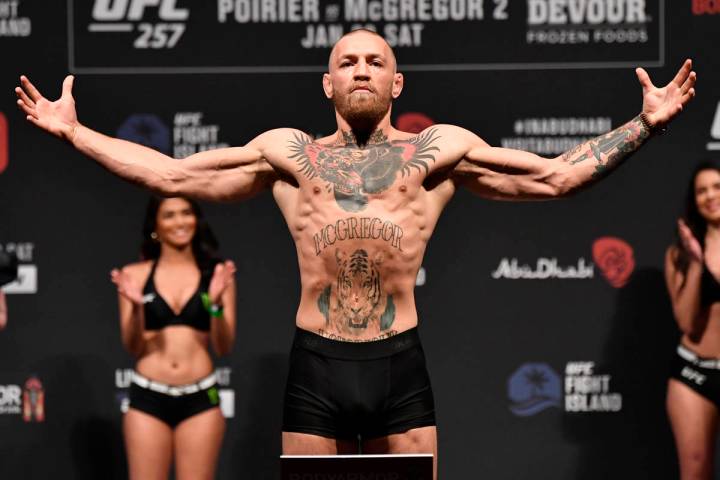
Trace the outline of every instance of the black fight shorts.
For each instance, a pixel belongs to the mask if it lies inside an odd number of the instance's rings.
[[[416,328],[383,340],[357,343],[332,340],[301,329],[297,329],[290,357],[289,371],[284,402],[283,431],[304,433],[339,439],[375,438],[405,432],[411,429],[435,425],[434,400],[423,352]]]
[[[215,373],[193,384],[177,386],[172,386],[152,381],[134,372],[129,392],[129,407],[151,415],[164,422],[173,429],[182,421],[212,408],[219,408],[219,393]]]
[[[710,401],[720,408],[720,359],[698,357],[693,351],[682,345],[678,345],[677,352],[673,364],[671,377],[679,381]]]

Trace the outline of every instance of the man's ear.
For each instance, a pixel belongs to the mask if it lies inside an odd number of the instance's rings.
[[[402,91],[404,84],[404,79],[403,74],[399,73],[395,73],[393,81],[392,94],[393,100],[399,97]]]
[[[324,75],[323,73],[323,89],[325,94],[328,99],[332,99],[333,95],[333,88],[331,79],[329,73],[325,73]]]

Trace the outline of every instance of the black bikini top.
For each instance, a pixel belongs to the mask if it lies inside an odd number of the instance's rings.
[[[171,325],[187,325],[197,330],[206,332],[210,330],[210,315],[204,307],[201,296],[202,292],[207,292],[211,276],[201,273],[200,284],[178,315],[173,311],[162,296],[157,292],[154,281],[154,276],[156,269],[157,261],[155,261],[145,285],[143,295],[146,330],[159,330]]]
[[[716,302],[720,302],[720,285],[716,279],[706,266],[703,266],[703,270],[701,278],[701,303],[704,305],[708,305]]]

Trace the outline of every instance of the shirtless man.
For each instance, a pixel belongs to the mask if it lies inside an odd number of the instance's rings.
[[[297,326],[286,393],[282,440],[284,454],[330,454],[355,452],[360,436],[364,453],[437,453],[433,400],[422,351],[417,338],[414,287],[425,249],[440,214],[458,187],[463,186],[484,197],[503,199],[539,199],[565,196],[604,176],[642,145],[654,131],[668,123],[694,95],[695,75],[688,59],[668,86],[655,88],[644,69],[636,70],[643,89],[642,114],[620,127],[550,160],[530,153],[491,147],[475,134],[453,125],[435,125],[416,135],[391,127],[391,103],[403,91],[403,74],[397,73],[394,53],[381,36],[364,30],[345,35],[330,53],[329,72],[323,75],[323,91],[334,104],[338,131],[317,141],[299,130],[284,128],[265,132],[242,147],[201,152],[179,161],[145,147],[97,133],[77,121],[72,91],[73,77],[65,78],[61,99],[48,102],[25,76],[16,90],[18,103],[31,123],[65,140],[115,174],[166,196],[188,196],[205,200],[241,200],[270,188],[296,244],[301,278],[301,296],[296,319]]]

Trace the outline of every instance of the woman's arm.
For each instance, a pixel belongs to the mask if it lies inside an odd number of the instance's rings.
[[[672,305],[674,315],[680,330],[694,340],[699,339],[704,331],[708,320],[708,315],[703,310],[701,303],[701,282],[704,266],[701,260],[691,255],[687,270],[684,275],[675,267],[675,260],[679,253],[676,246],[671,246],[667,251],[665,257],[665,278]]]
[[[141,273],[138,265],[127,266],[121,270],[115,269],[111,272],[111,278],[117,287],[118,293],[119,315],[122,344],[130,354],[139,357],[145,349],[145,343],[143,335],[144,329],[144,322],[143,301],[139,278]]]
[[[232,261],[226,261],[216,265],[210,284],[208,293],[209,299],[215,308],[221,309],[214,313],[211,308],[211,317],[210,340],[214,350],[220,356],[230,353],[235,340],[236,328],[236,285],[234,279],[236,268]]]

